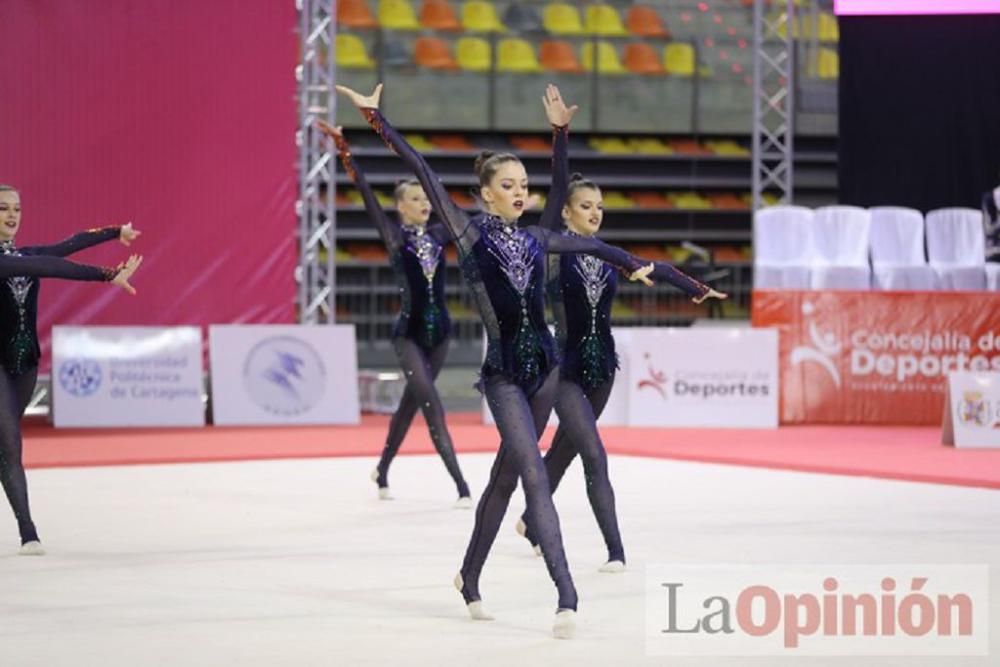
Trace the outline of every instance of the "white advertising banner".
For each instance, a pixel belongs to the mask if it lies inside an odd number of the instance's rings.
[[[314,424],[359,424],[360,418],[355,330],[353,325],[214,325],[209,328],[213,420],[216,425]]]
[[[627,345],[619,345],[619,354],[628,357],[628,426],[703,427],[753,427],[776,428],[778,424],[778,331],[773,329],[721,328],[635,328]]]
[[[203,399],[202,337],[199,327],[92,327],[54,326],[52,380],[54,422],[56,427],[202,426],[205,422]]]
[[[1000,373],[972,372],[951,372],[948,377],[945,394],[942,443],[958,447],[1000,448]]]

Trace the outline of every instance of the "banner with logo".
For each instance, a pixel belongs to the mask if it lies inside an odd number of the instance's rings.
[[[629,369],[627,406],[629,426],[708,427],[757,427],[772,428],[778,426],[778,337],[775,331],[735,328],[638,328],[633,330],[625,348],[618,351],[620,355],[628,358]]]
[[[980,373],[962,372],[949,374],[946,384],[945,399],[945,408],[942,424],[942,444],[966,447],[1000,448],[1000,373]]]
[[[54,422],[57,427],[204,426],[202,347],[201,330],[196,327],[88,327],[54,326],[53,331],[53,357],[52,380]]]
[[[212,382],[212,407],[214,423],[219,425],[310,424],[360,424],[356,344],[354,325],[212,325],[210,329],[210,362]]]
[[[753,292],[752,325],[780,331],[781,419],[783,423],[863,423],[939,425],[941,419],[946,375],[960,371],[1000,371],[1000,294],[985,292],[810,292],[758,290]]]

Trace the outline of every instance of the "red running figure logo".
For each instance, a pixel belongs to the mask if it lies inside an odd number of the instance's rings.
[[[656,370],[649,364],[647,364],[647,371],[649,375],[649,379],[644,379],[639,381],[637,386],[639,390],[646,388],[651,388],[658,392],[664,400],[668,399],[665,389],[667,381],[667,376],[665,372]],[[643,355],[645,360],[649,360],[651,356],[648,352]]]

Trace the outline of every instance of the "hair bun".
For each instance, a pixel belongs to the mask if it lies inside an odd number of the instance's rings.
[[[579,172],[575,172],[570,176],[569,181],[572,182],[583,181],[585,180],[584,176],[580,173]]]
[[[474,173],[478,176],[481,174],[484,163],[496,154],[495,152],[490,150],[482,150],[476,158],[474,164]]]

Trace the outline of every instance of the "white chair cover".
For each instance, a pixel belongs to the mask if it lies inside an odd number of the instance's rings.
[[[809,289],[809,258],[811,254],[811,231],[813,212],[809,209],[797,206],[773,206],[758,210],[754,216],[754,287],[765,289]]]
[[[813,253],[810,264],[810,282],[813,289],[869,290],[871,282],[871,272],[868,259],[871,218],[868,210],[850,206],[830,206],[817,209],[814,216],[812,237]]]
[[[986,286],[984,235],[981,212],[975,209],[963,208],[945,208],[928,212],[926,219],[926,231],[929,262],[937,275],[939,287],[945,290],[983,290]]]
[[[989,262],[985,264],[985,268],[987,284],[987,289],[991,291],[1000,291],[1000,263]]]
[[[873,277],[873,288],[881,290],[911,290],[926,291],[936,289],[936,274],[926,261],[924,253],[924,216],[915,209],[896,207],[874,207],[869,210],[871,217],[871,227],[870,248]]]

